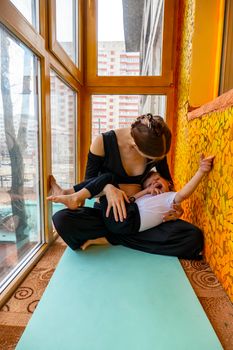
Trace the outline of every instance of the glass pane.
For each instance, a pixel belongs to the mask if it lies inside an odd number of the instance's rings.
[[[59,43],[74,62],[78,65],[78,51],[77,53],[78,48],[76,44],[78,36],[78,15],[77,17],[78,1],[76,0],[56,0],[56,38]]]
[[[92,139],[97,135],[111,129],[123,128],[124,127],[129,127],[134,120],[135,120],[137,116],[148,113],[151,113],[155,115],[159,115],[164,118],[166,114],[166,96],[162,95],[92,95]]]
[[[60,79],[54,71],[51,71],[51,130],[52,166],[52,172],[60,186],[67,189],[74,185],[75,179],[75,159],[76,125],[75,121],[76,115],[76,93]],[[53,204],[53,209],[56,210],[61,208],[61,204]]]
[[[40,177],[39,146],[38,136],[39,132],[38,94],[38,59],[29,49],[0,25],[0,56],[1,82],[0,99],[0,286],[8,278],[15,268],[19,266],[38,244],[42,242],[41,229],[41,207],[40,202],[41,196],[39,182]]]
[[[163,28],[164,6],[164,0],[159,0],[149,1],[143,0],[139,1],[125,0],[98,0],[98,76],[157,76],[161,75],[162,59],[162,44]]]
[[[38,30],[39,30],[39,17],[38,4],[38,0],[10,0],[14,5],[33,26]]]

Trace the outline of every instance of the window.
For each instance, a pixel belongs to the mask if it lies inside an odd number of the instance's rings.
[[[108,130],[118,128],[125,127],[129,127],[136,118],[136,117],[149,111],[154,114],[160,115],[165,118],[166,110],[166,96],[162,95],[106,95],[105,98],[106,98],[105,109],[99,114],[98,107],[98,95],[92,95],[92,139],[99,134]],[[113,113],[109,111],[114,109],[114,118],[112,118]]]
[[[82,83],[82,22],[83,18],[82,11],[82,6],[83,2],[80,0],[52,0],[48,2],[49,10],[49,48],[72,75]]]
[[[112,1],[106,0],[98,0],[98,51],[105,53],[111,65],[106,61],[105,67],[108,71],[107,75],[154,75],[160,75],[161,73],[163,20],[164,10],[164,4],[163,0],[148,1],[134,2],[126,0],[116,0]],[[121,70],[121,56],[127,66],[128,64],[128,69],[123,66]],[[153,69],[149,69],[149,64],[153,64]],[[135,66],[130,66],[131,62],[135,62]],[[103,64],[99,63],[99,68],[103,68]],[[135,69],[134,73],[130,72],[131,69]],[[102,74],[98,68],[98,75]],[[151,56],[157,59],[150,59]],[[114,61],[114,67],[111,66]]]
[[[0,111],[0,231],[0,289],[5,287],[24,264],[29,257],[43,243],[41,206],[40,175],[39,126],[38,97],[39,85],[38,87],[39,62],[37,56],[0,24],[0,66],[1,70]]]
[[[128,86],[163,86],[169,86],[173,81],[174,54],[176,47],[173,32],[177,14],[177,2],[173,0],[144,0],[140,1],[122,0],[92,0],[87,6],[87,84],[93,86],[99,85],[104,86],[117,86],[119,80]]]
[[[72,60],[78,65],[78,49],[77,45],[78,27],[77,5],[77,0],[56,0],[56,38],[59,43],[63,48]]]

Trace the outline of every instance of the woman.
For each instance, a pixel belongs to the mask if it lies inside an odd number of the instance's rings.
[[[86,179],[108,172],[113,173],[117,183],[120,184],[120,189],[110,184],[105,186],[104,190],[108,203],[106,215],[108,215],[112,209],[116,220],[122,220],[126,217],[125,202],[130,197],[140,190],[142,180],[155,165],[157,170],[166,180],[172,181],[167,163],[166,156],[171,146],[171,133],[167,125],[161,117],[148,114],[139,117],[129,128],[113,130],[98,136],[92,144],[90,149],[86,171]],[[145,231],[127,235],[126,234],[116,235],[107,231],[103,221],[101,212],[98,206],[94,208],[81,207],[76,210],[66,209],[57,212],[53,217],[53,221],[58,233],[72,249],[78,249],[88,240],[99,238],[104,236],[108,242],[114,245],[120,244],[127,247],[151,253],[176,256],[181,258],[194,259],[198,258],[203,246],[203,237],[200,229],[187,222],[180,220],[165,222],[151,229]],[[179,213],[175,211],[168,213],[166,220],[172,215],[178,217]],[[73,193],[79,189],[75,186],[64,194]]]

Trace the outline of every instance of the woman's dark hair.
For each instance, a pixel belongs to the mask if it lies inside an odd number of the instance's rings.
[[[171,132],[169,128],[165,122],[162,117],[148,113],[149,114],[139,116],[136,120],[131,126],[131,134],[139,150],[146,155],[153,157],[160,157],[168,153],[171,143]]]

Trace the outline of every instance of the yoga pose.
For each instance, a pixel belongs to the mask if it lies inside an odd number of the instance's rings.
[[[142,181],[154,166],[161,176],[172,183],[172,181],[167,163],[166,156],[170,148],[171,140],[171,133],[167,125],[161,117],[149,114],[138,117],[130,128],[112,130],[97,136],[90,148],[86,171],[86,180],[107,173],[112,173],[119,188],[111,184],[105,186],[103,192],[106,196],[107,204],[106,216],[112,210],[115,220],[123,221],[127,215],[125,203],[129,202],[128,198],[133,196],[140,191]],[[181,212],[180,207],[171,209],[163,220],[168,221],[142,232],[116,234],[109,231],[106,227],[100,206],[97,204],[94,208],[80,207],[76,210],[64,209],[54,214],[53,221],[58,233],[73,250],[81,247],[89,240],[105,237],[109,243],[115,245],[120,244],[127,247],[151,253],[169,255],[190,259],[198,259],[203,246],[203,236],[201,230],[193,225],[178,218]],[[71,194],[79,190],[78,185],[60,194]],[[178,219],[172,223],[169,219]]]
[[[160,176],[158,172],[152,171],[148,174],[142,185],[142,190],[129,198],[131,203],[126,203],[127,216],[125,220],[115,222],[113,210],[106,218],[106,209],[108,204],[105,197],[101,197],[100,202],[104,221],[107,228],[110,232],[124,234],[133,234],[157,226],[163,222],[163,217],[170,209],[173,203],[179,204],[190,196],[195,190],[205,174],[209,173],[212,167],[214,156],[205,158],[201,155],[199,169],[189,182],[178,192],[170,191],[171,187],[171,183]],[[74,203],[78,206],[87,199],[98,195],[108,183],[118,186],[114,181],[112,174],[104,174],[96,178],[85,181],[79,184],[80,190],[74,194],[67,195],[75,198],[67,200],[66,195],[54,195],[47,198],[51,201],[71,205],[72,210]],[[82,245],[82,249],[86,249],[90,244],[108,244],[108,241],[104,237],[94,240],[89,240]],[[58,186],[54,180],[52,186],[56,194]],[[60,187],[58,192],[63,192]]]

